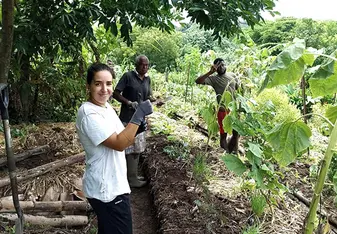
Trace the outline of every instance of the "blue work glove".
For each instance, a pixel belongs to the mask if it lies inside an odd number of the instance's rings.
[[[152,106],[149,100],[146,100],[146,101],[139,103],[137,108],[130,121],[130,123],[133,123],[139,126],[140,126],[142,122],[145,122],[145,117],[153,112],[152,107]]]
[[[137,135],[147,130],[147,123],[145,120],[140,123],[142,124],[140,124],[136,134]]]

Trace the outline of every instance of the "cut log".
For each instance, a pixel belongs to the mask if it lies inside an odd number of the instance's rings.
[[[17,173],[17,182],[19,182],[27,180],[46,173],[57,169],[65,166],[80,162],[83,162],[85,159],[85,153],[83,152],[78,154],[59,160],[31,169],[25,172]],[[0,178],[0,188],[6,186],[10,184],[10,177]]]
[[[0,198],[0,204],[4,201],[8,201],[12,202],[13,200],[13,196],[11,195],[12,196],[7,196]],[[23,201],[24,199],[24,194],[18,194],[18,197],[19,201]]]
[[[63,217],[48,218],[43,216],[25,215],[24,216],[25,222],[27,222],[31,224],[32,225],[47,226],[60,227],[68,227],[79,226],[83,226],[88,224],[88,217],[86,216],[75,215],[61,216]],[[17,215],[15,214],[0,214],[0,217],[8,220],[12,220],[13,221],[17,219]]]
[[[20,205],[24,212],[32,213],[33,212],[41,212],[39,211],[47,212],[51,212],[72,211],[85,211],[90,208],[89,204],[85,201],[58,201],[42,202],[24,201],[20,201]],[[5,213],[10,213],[15,210],[14,205],[12,201],[5,200],[0,203],[0,212]]]
[[[60,195],[60,201],[73,201],[73,196],[68,193],[70,192],[66,191],[63,191],[65,192],[61,192]],[[72,211],[61,211],[60,214],[63,215],[74,215],[74,212]]]
[[[42,201],[46,202],[51,201],[58,201],[60,196],[60,188],[56,186],[52,186],[48,188],[42,199]]]
[[[15,162],[18,162],[35,155],[37,155],[45,153],[49,150],[49,146],[47,145],[42,145],[44,146],[37,147],[33,149],[14,155],[14,158]],[[6,166],[7,164],[7,156],[6,158],[5,156],[0,158],[0,167]]]

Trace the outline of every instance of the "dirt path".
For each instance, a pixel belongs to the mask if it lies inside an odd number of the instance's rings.
[[[133,234],[156,234],[158,228],[157,221],[155,217],[155,214],[149,192],[150,190],[148,186],[136,189],[132,189],[131,196],[131,205],[133,220]]]

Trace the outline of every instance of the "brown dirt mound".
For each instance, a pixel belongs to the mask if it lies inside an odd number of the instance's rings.
[[[166,140],[166,136],[157,136],[148,138],[149,145],[145,160],[145,164],[147,169],[146,173],[150,179],[151,190],[154,200],[154,204],[157,209],[157,214],[160,224],[160,233],[185,234],[194,233],[192,234],[219,233],[240,233],[241,229],[241,222],[248,219],[247,215],[239,212],[233,207],[237,206],[231,201],[224,198],[214,196],[210,194],[207,196],[199,189],[195,189],[196,184],[194,180],[189,174],[183,163],[169,158],[167,154],[163,152],[163,148],[169,144]]]

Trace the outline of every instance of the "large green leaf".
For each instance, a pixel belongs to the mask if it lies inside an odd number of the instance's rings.
[[[269,87],[269,88],[274,87],[278,85],[287,84],[294,82],[298,80],[302,77],[304,73],[305,65],[311,65],[315,58],[310,52],[305,50],[305,40],[295,39],[294,40],[293,44],[285,48],[276,58],[272,64],[267,71],[266,77],[259,92],[261,92],[264,88]]]
[[[277,70],[269,70],[267,71],[267,75],[269,78],[269,82],[267,87],[270,88],[280,85],[282,85],[292,83],[298,80],[302,77],[304,73],[304,69],[305,65],[304,60],[301,58],[291,63],[287,66],[285,68],[281,68]]]
[[[224,156],[223,155],[222,159],[227,167],[227,168],[233,172],[237,175],[239,176],[243,174],[247,169],[243,162],[236,156],[231,154],[228,154]]]
[[[332,59],[327,59],[329,60],[325,63],[319,66],[309,80],[310,88],[313,97],[329,95],[329,94],[333,94],[337,92],[337,63],[336,61]],[[336,52],[335,52],[330,56],[332,57],[336,57]]]
[[[233,131],[232,124],[232,116],[228,115],[224,118],[223,123],[223,125],[224,131],[230,134],[232,134],[232,129]]]
[[[261,158],[256,156],[250,151],[249,150],[246,154],[246,157],[252,166],[253,165],[260,166],[262,162],[262,159]]]
[[[251,113],[252,111],[252,110],[248,104],[248,102],[247,98],[244,97],[238,94],[237,96],[237,100],[239,103],[239,111],[244,111],[246,113]],[[251,101],[253,101],[253,99],[248,100]]]
[[[231,93],[229,91],[225,91],[222,95],[221,99],[221,103],[224,102],[225,106],[228,107],[230,102],[233,100]]]
[[[311,66],[312,66],[314,62],[318,56],[317,53],[321,53],[323,51],[319,51],[314,48],[307,48],[303,54],[302,57],[306,65]]]
[[[333,123],[335,123],[337,118],[337,106],[335,106],[328,108],[326,111],[325,116]]]
[[[263,170],[260,170],[258,166],[254,165],[252,165],[252,169],[250,170],[252,170],[250,174],[254,179],[255,180],[258,187],[259,188],[264,188],[266,187],[264,183],[264,174],[265,174]]]
[[[219,128],[218,123],[216,118],[216,114],[215,107],[214,103],[210,103],[209,105],[204,108],[201,114],[205,121],[207,125],[207,128],[209,135],[214,135],[218,132]]]
[[[261,158],[262,154],[262,150],[260,149],[260,145],[249,142],[248,143],[249,147],[249,151],[250,151],[256,156],[260,158]]]
[[[291,45],[287,47],[278,55],[276,59],[270,67],[269,70],[275,70],[284,69],[301,58],[305,50],[305,40],[295,39]]]
[[[332,94],[337,93],[337,73],[336,73],[333,75],[326,79],[311,79],[309,80],[310,88],[312,93],[312,97],[315,97],[328,95]]]
[[[249,128],[249,126],[244,122],[239,119],[234,118],[232,122],[232,128],[238,132],[240,134],[238,135],[245,136],[250,136],[254,135],[253,129]]]
[[[281,124],[277,126],[267,135],[267,140],[273,147],[276,153],[272,155],[279,163],[280,165],[285,166],[293,162],[297,155],[310,145],[309,137],[310,139],[311,133],[310,128],[304,123],[300,121],[294,122],[288,122]]]

